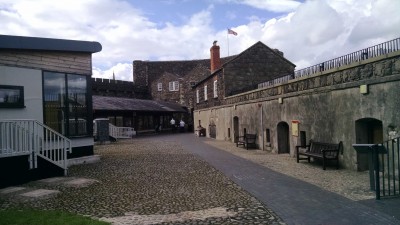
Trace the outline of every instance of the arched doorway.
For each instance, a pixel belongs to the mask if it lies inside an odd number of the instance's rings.
[[[356,137],[356,144],[375,144],[382,143],[383,141],[383,128],[382,121],[372,118],[365,118],[355,121]],[[357,170],[360,171],[364,171],[369,169],[368,156],[367,154],[357,153]]]
[[[239,119],[236,115],[233,119],[233,133],[234,143],[237,143],[238,139],[237,141],[239,134]]]
[[[279,122],[277,126],[277,135],[278,145],[278,152],[279,154],[284,153],[290,153],[289,133],[289,125],[285,122]]]

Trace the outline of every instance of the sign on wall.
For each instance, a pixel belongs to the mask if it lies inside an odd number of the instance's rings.
[[[294,136],[298,137],[299,135],[299,121],[297,120],[292,120],[292,136]]]

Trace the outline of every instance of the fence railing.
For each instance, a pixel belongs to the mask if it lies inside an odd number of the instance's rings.
[[[323,62],[319,64],[295,71],[294,74],[294,78],[296,78],[310,75],[327,70],[336,68],[365,60],[383,55],[400,50],[400,38],[395,38],[397,39],[392,40],[370,47],[348,54],[340,57]]]
[[[64,174],[67,175],[68,164],[67,161],[67,152],[71,152],[71,142],[69,139],[55,131],[49,127],[35,120],[0,120],[0,157],[9,157],[23,155],[29,155],[30,169],[37,168],[37,156],[42,158],[64,169]]]
[[[284,76],[270,81],[264,82],[258,85],[258,88],[261,88],[270,86],[290,80],[311,75],[328,70],[336,68],[369,59],[388,54],[388,53],[395,52],[400,50],[400,38],[397,38],[371,47],[369,47],[337,58],[336,58],[314,65],[309,67],[294,71],[294,74]]]
[[[293,74],[289,74],[289,75],[284,76],[268,81],[258,84],[258,88],[262,88],[270,86],[281,83],[288,81],[292,79],[294,79],[294,75]]]
[[[400,196],[400,181],[399,177],[400,169],[400,136],[391,140],[387,141],[382,144],[386,149],[385,154],[377,154],[377,157],[375,157],[375,173],[376,177],[375,181],[376,195],[378,200],[381,197],[385,197]]]
[[[134,128],[130,127],[118,127],[111,124],[109,124],[109,135],[114,138],[119,139],[128,138],[132,138],[135,134]]]

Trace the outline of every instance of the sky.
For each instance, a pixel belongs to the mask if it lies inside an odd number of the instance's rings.
[[[210,48],[216,39],[221,50],[221,57],[238,54],[259,41],[272,48],[276,48],[283,52],[285,57],[296,65],[296,70],[310,66],[371,46],[400,37],[400,0],[192,0],[33,0],[0,0],[0,34],[91,41],[100,42],[103,48],[101,52],[93,54],[93,77],[104,78],[112,78],[114,73],[116,79],[133,81],[132,64],[133,60],[154,61],[206,59],[210,57]],[[234,30],[238,35],[227,34],[227,28]]]

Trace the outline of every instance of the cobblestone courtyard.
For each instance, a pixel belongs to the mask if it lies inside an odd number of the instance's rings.
[[[66,185],[62,182],[51,182],[37,181],[22,185],[27,189],[47,189],[60,191],[51,197],[41,198],[21,198],[17,192],[0,195],[0,209],[15,207],[30,207],[43,210],[56,209],[93,217],[119,224],[250,224],[285,224],[273,212],[226,177],[197,156],[184,150],[177,142],[147,139],[133,139],[106,145],[99,145],[95,147],[95,153],[101,155],[101,161],[97,163],[72,166],[69,171],[69,178],[85,178],[94,181],[82,186]]]

